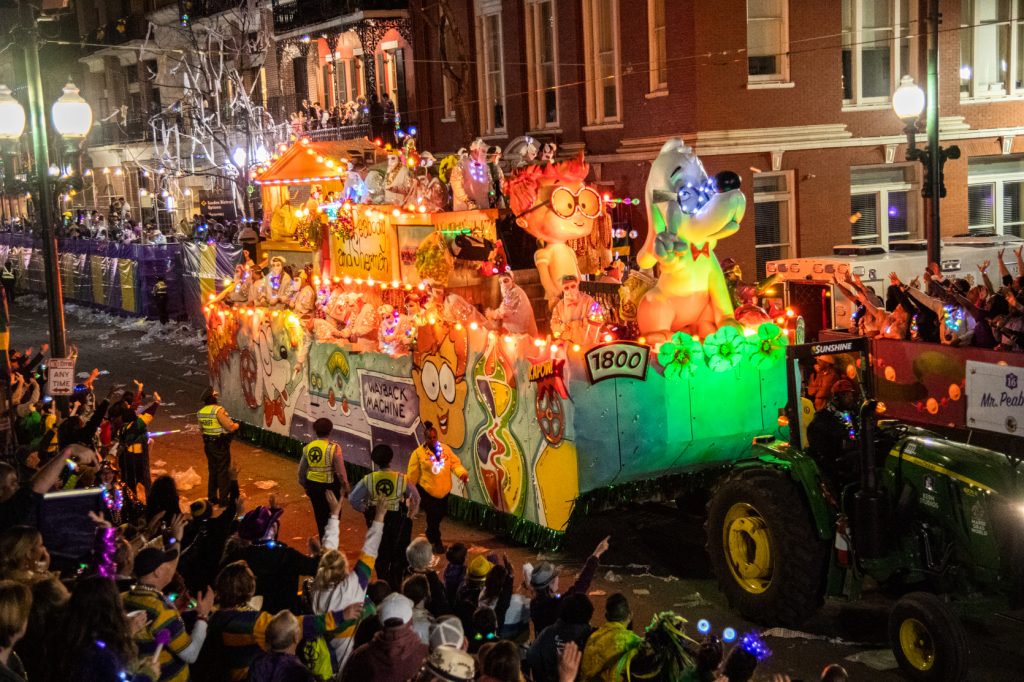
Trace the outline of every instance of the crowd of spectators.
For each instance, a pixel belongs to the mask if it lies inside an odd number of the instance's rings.
[[[274,499],[247,511],[233,470],[229,496],[222,507],[201,499],[186,504],[169,475],[149,483],[148,462],[141,471],[131,462],[140,451],[132,429],[146,427],[160,396],[148,406],[140,383],[132,391],[114,386],[102,401],[94,396],[95,370],[63,409],[45,397],[44,349],[10,353],[13,426],[19,445],[12,460],[0,462],[0,680],[112,682],[198,681],[309,682],[320,680],[401,682],[468,681],[502,682],[647,679],[748,680],[758,663],[758,650],[739,643],[726,653],[713,636],[699,641],[683,636],[685,621],[671,612],[658,613],[645,631],[635,632],[630,602],[623,593],[609,596],[598,619],[589,589],[610,539],[601,540],[572,581],[550,560],[515,568],[507,557],[455,543],[446,548],[442,565],[426,537],[416,537],[394,556],[385,581],[376,570],[387,507],[369,510],[361,551],[350,559],[339,547],[341,499],[328,494],[329,515],[323,535],[299,549],[280,539],[283,512]],[[95,512],[60,510],[60,535],[53,535],[53,491],[94,491]],[[69,555],[66,540],[77,533],[93,549]]]
[[[297,135],[301,135],[321,130],[330,130],[355,126],[367,126],[370,130],[370,139],[379,139],[384,143],[395,144],[395,129],[400,123],[400,116],[393,100],[387,94],[379,99],[375,93],[371,93],[368,99],[361,96],[356,100],[329,108],[321,106],[320,102],[310,103],[308,99],[303,99],[299,109],[289,115],[289,121],[292,132]]]
[[[850,331],[861,336],[906,340],[917,340],[947,345],[1020,352],[1024,349],[1024,274],[1012,275],[1004,261],[1005,248],[997,253],[999,286],[995,285],[990,276],[991,263],[987,261],[978,266],[980,283],[973,282],[973,277],[951,278],[943,276],[937,264],[931,263],[919,277],[906,284],[895,273],[891,273],[884,301],[858,277],[847,274],[844,280],[834,279],[834,285],[856,306]],[[1014,250],[1018,273],[1024,273],[1024,247]]]

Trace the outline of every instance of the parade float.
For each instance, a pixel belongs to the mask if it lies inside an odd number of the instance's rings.
[[[679,474],[706,470],[744,455],[754,435],[774,431],[787,394],[780,370],[788,333],[772,323],[746,328],[734,322],[713,246],[736,230],[745,204],[732,175],[719,189],[689,149],[676,139],[666,146],[649,183],[648,210],[660,217],[649,258],[663,265],[661,279],[644,287],[631,277],[621,288],[616,311],[578,290],[580,269],[570,248],[594,230],[607,200],[586,183],[589,168],[582,158],[526,165],[500,185],[485,159],[471,154],[441,163],[462,211],[447,211],[424,165],[434,159],[408,143],[400,150],[365,149],[362,155],[300,139],[255,174],[275,236],[261,255],[270,270],[242,269],[207,306],[210,379],[233,417],[244,421],[249,438],[273,448],[292,452],[311,436],[314,419],[330,417],[349,464],[368,468],[370,448],[388,442],[399,456],[398,469],[423,438],[423,423],[429,420],[470,471],[469,482],[454,481],[453,515],[505,532],[518,541],[540,546],[556,545],[574,515],[608,502],[678,494]],[[517,228],[544,241],[533,257],[538,273],[522,269],[496,282],[508,270],[497,234],[506,192]],[[517,281],[531,278],[544,289],[531,303],[538,320],[551,316],[553,333],[528,334],[529,326],[512,325],[509,309],[526,298]],[[648,307],[661,311],[649,331],[659,339],[624,338]],[[744,406],[724,415],[724,405]],[[382,156],[394,159],[377,169]]]

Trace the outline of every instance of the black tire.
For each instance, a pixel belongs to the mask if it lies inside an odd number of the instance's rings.
[[[915,592],[906,595],[897,601],[890,613],[888,623],[889,642],[904,675],[910,679],[925,682],[958,682],[967,678],[969,663],[969,646],[966,632],[960,620],[948,605],[935,595],[927,592]]]
[[[798,487],[780,472],[762,469],[734,470],[716,486],[708,504],[705,528],[709,557],[720,587],[730,605],[747,619],[766,625],[798,626],[817,611],[823,602],[825,573],[829,547],[817,534],[808,506]],[[739,542],[751,559],[756,559],[755,536],[768,544],[770,561],[747,561],[753,567],[767,566],[767,576],[751,579],[738,574],[728,549],[727,532]],[[760,528],[754,533],[743,533],[743,523],[730,518],[731,509],[749,508],[750,518],[759,517]]]

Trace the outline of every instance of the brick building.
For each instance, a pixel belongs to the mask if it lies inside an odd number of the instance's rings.
[[[905,0],[721,0],[713,3],[655,0],[445,0],[413,3],[416,60],[438,66],[416,70],[422,147],[444,151],[464,146],[472,134],[502,146],[523,134],[559,142],[563,154],[585,149],[596,180],[620,196],[641,196],[650,163],[667,137],[680,136],[696,149],[709,173],[730,168],[741,175],[749,206],[740,233],[718,245],[719,257],[736,256],[748,272],[770,259],[827,254],[835,244],[870,244],[923,236],[920,164],[905,162],[905,136],[891,106],[891,94],[905,73],[924,84],[926,1]],[[940,65],[941,144],[959,144],[963,157],[946,165],[947,198],[942,203],[943,235],[985,231],[1021,235],[1024,206],[1024,4],[1002,0],[941,0]],[[443,35],[463,41],[473,68],[458,68],[459,47],[442,49]],[[643,235],[645,220],[641,206],[630,217]]]
[[[83,189],[61,207],[95,209],[104,214],[113,199],[126,197],[135,218],[156,219],[166,228],[199,211],[231,216],[242,209],[241,190],[228,174],[216,172],[239,149],[248,148],[243,167],[254,165],[293,133],[289,119],[305,99],[329,109],[361,98],[390,97],[403,121],[407,121],[414,96],[407,2],[400,0],[74,0],[62,19],[82,46],[59,71],[70,75],[93,110],[94,126],[75,165],[83,177]],[[215,113],[222,118],[221,143],[196,150],[185,138],[173,145],[160,144],[176,123],[181,133],[190,133],[183,60],[196,53],[196,48],[224,52],[226,62],[218,84],[201,84],[209,108],[203,115]],[[240,122],[236,99],[242,86],[259,112],[249,118],[259,123],[256,135]],[[367,136],[368,127],[321,128],[307,134],[318,139],[345,139]],[[43,75],[48,100],[64,81],[50,83]],[[11,60],[0,58],[0,75],[13,72]],[[210,32],[226,38],[207,42]],[[16,98],[24,93],[15,86]]]

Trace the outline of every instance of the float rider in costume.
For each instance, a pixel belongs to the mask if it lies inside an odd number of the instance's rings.
[[[446,550],[441,538],[440,525],[447,512],[448,497],[452,488],[452,473],[464,482],[468,481],[469,473],[452,449],[438,440],[438,433],[432,422],[428,421],[424,423],[426,441],[410,455],[407,474],[408,484],[416,485],[421,501],[421,505],[426,515],[426,536],[436,554],[443,554]]]
[[[231,465],[230,446],[233,435],[239,428],[239,424],[233,421],[223,407],[219,405],[219,393],[210,387],[203,394],[204,407],[199,410],[198,419],[204,445],[204,450],[208,463],[208,498],[212,504],[227,504],[230,499],[230,471]]]
[[[342,488],[346,498],[351,490],[346,473],[340,445],[327,440],[333,430],[333,422],[326,418],[318,418],[312,425],[317,438],[304,447],[298,470],[299,483],[305,491],[311,503],[318,530],[318,537],[322,538],[331,512],[326,493],[330,492],[340,499]]]
[[[384,519],[383,533],[376,562],[377,575],[391,584],[400,584],[404,570],[404,553],[411,539],[411,520],[418,510],[420,498],[415,487],[408,485],[405,475],[390,469],[394,451],[387,444],[377,444],[369,456],[376,470],[365,476],[357,483],[349,497],[350,505],[365,516],[368,528],[372,525],[377,508],[383,506],[387,510]]]
[[[605,313],[602,305],[589,295],[579,290],[579,277],[570,274],[562,277],[562,298],[556,303],[551,312],[550,326],[552,334],[557,338],[573,343],[592,345],[597,343],[600,330],[605,320]]]

